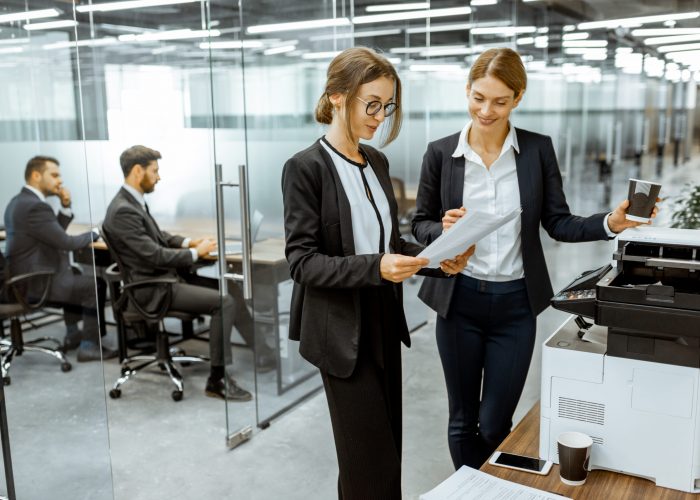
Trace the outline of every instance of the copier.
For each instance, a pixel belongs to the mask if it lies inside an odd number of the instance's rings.
[[[573,314],[544,342],[542,357],[540,457],[557,463],[557,436],[564,431],[581,431],[593,438],[590,468],[611,470],[646,478],[660,486],[688,492],[700,492],[700,231],[645,226],[626,230],[619,235],[611,264],[582,274],[552,299],[553,307]]]

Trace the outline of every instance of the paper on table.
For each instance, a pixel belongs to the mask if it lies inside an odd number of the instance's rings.
[[[425,267],[439,267],[440,262],[447,259],[452,259],[465,251],[484,237],[521,214],[521,208],[517,208],[502,216],[474,210],[470,210],[462,217],[448,230],[444,232],[417,256],[430,259],[429,264]]]
[[[419,500],[500,500],[506,498],[510,500],[560,500],[570,498],[529,487],[502,479],[468,467],[463,466],[436,487],[427,493],[420,495]]]

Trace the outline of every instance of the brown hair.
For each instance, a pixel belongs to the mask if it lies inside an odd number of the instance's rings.
[[[136,145],[124,150],[120,156],[120,164],[125,178],[128,177],[134,166],[138,164],[145,168],[152,162],[162,158],[160,152],[141,145]]]
[[[33,172],[37,172],[43,175],[44,172],[48,166],[47,163],[52,162],[59,166],[58,160],[52,157],[46,156],[35,156],[29,160],[26,166],[25,171],[25,181],[29,182],[31,178]]]
[[[492,48],[482,53],[471,67],[469,75],[469,82],[470,86],[476,80],[485,76],[492,76],[497,78],[503,82],[506,86],[513,90],[515,99],[526,89],[527,81],[527,77],[525,69],[520,56],[517,52],[509,48]]]
[[[353,102],[357,95],[360,86],[373,81],[381,77],[391,78],[395,83],[394,100],[397,106],[396,110],[388,119],[390,126],[388,133],[384,128],[382,147],[388,144],[398,137],[402,122],[401,99],[401,83],[395,68],[386,58],[373,50],[365,47],[355,47],[344,50],[336,56],[330,64],[327,71],[327,80],[324,91],[319,100],[315,112],[315,118],[319,123],[330,124],[333,118],[333,106],[328,96],[338,93],[345,94],[345,103]],[[351,135],[351,113],[347,112],[345,118],[345,127],[346,133],[350,139],[355,140]]]

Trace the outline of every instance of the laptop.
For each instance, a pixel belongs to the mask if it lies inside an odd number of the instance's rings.
[[[257,240],[264,216],[260,211],[254,210],[251,222],[251,244],[254,244]],[[227,238],[225,242],[225,255],[233,255],[242,253],[242,241],[237,239],[229,239]],[[214,256],[218,256],[218,249],[211,252],[209,255]]]

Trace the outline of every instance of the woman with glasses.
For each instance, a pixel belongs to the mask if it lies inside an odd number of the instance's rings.
[[[423,160],[412,232],[420,243],[429,244],[471,209],[502,215],[521,207],[522,215],[476,243],[476,252],[455,280],[425,279],[419,295],[437,313],[436,338],[447,386],[449,406],[448,442],[455,469],[464,464],[478,469],[510,431],[513,414],[524,386],[534,347],[537,315],[548,306],[553,293],[540,240],[540,224],[555,240],[571,242],[606,240],[626,228],[639,225],[625,220],[626,200],[612,212],[583,217],[571,215],[562,187],[562,182],[551,138],[514,127],[510,124],[510,114],[520,103],[526,88],[527,76],[519,54],[508,48],[486,50],[471,67],[466,89],[470,120],[461,131],[429,144]]]
[[[417,273],[439,275],[458,273],[466,263],[469,252],[441,264],[441,269],[422,269],[429,261],[415,257],[423,247],[403,241],[398,232],[397,209],[385,154],[359,141],[372,139],[380,125],[388,119],[384,145],[393,141],[399,133],[401,122],[401,84],[394,67],[382,56],[367,48],[352,48],[341,52],[329,65],[325,89],[316,108],[316,120],[328,126],[327,133],[308,148],[296,154],[285,163],[282,179],[287,257],[294,283],[290,317],[290,339],[300,340],[300,354],[320,370],[328,402],[339,464],[338,494],[341,499],[401,499],[401,342],[409,346],[410,340],[403,310],[401,282]]]

